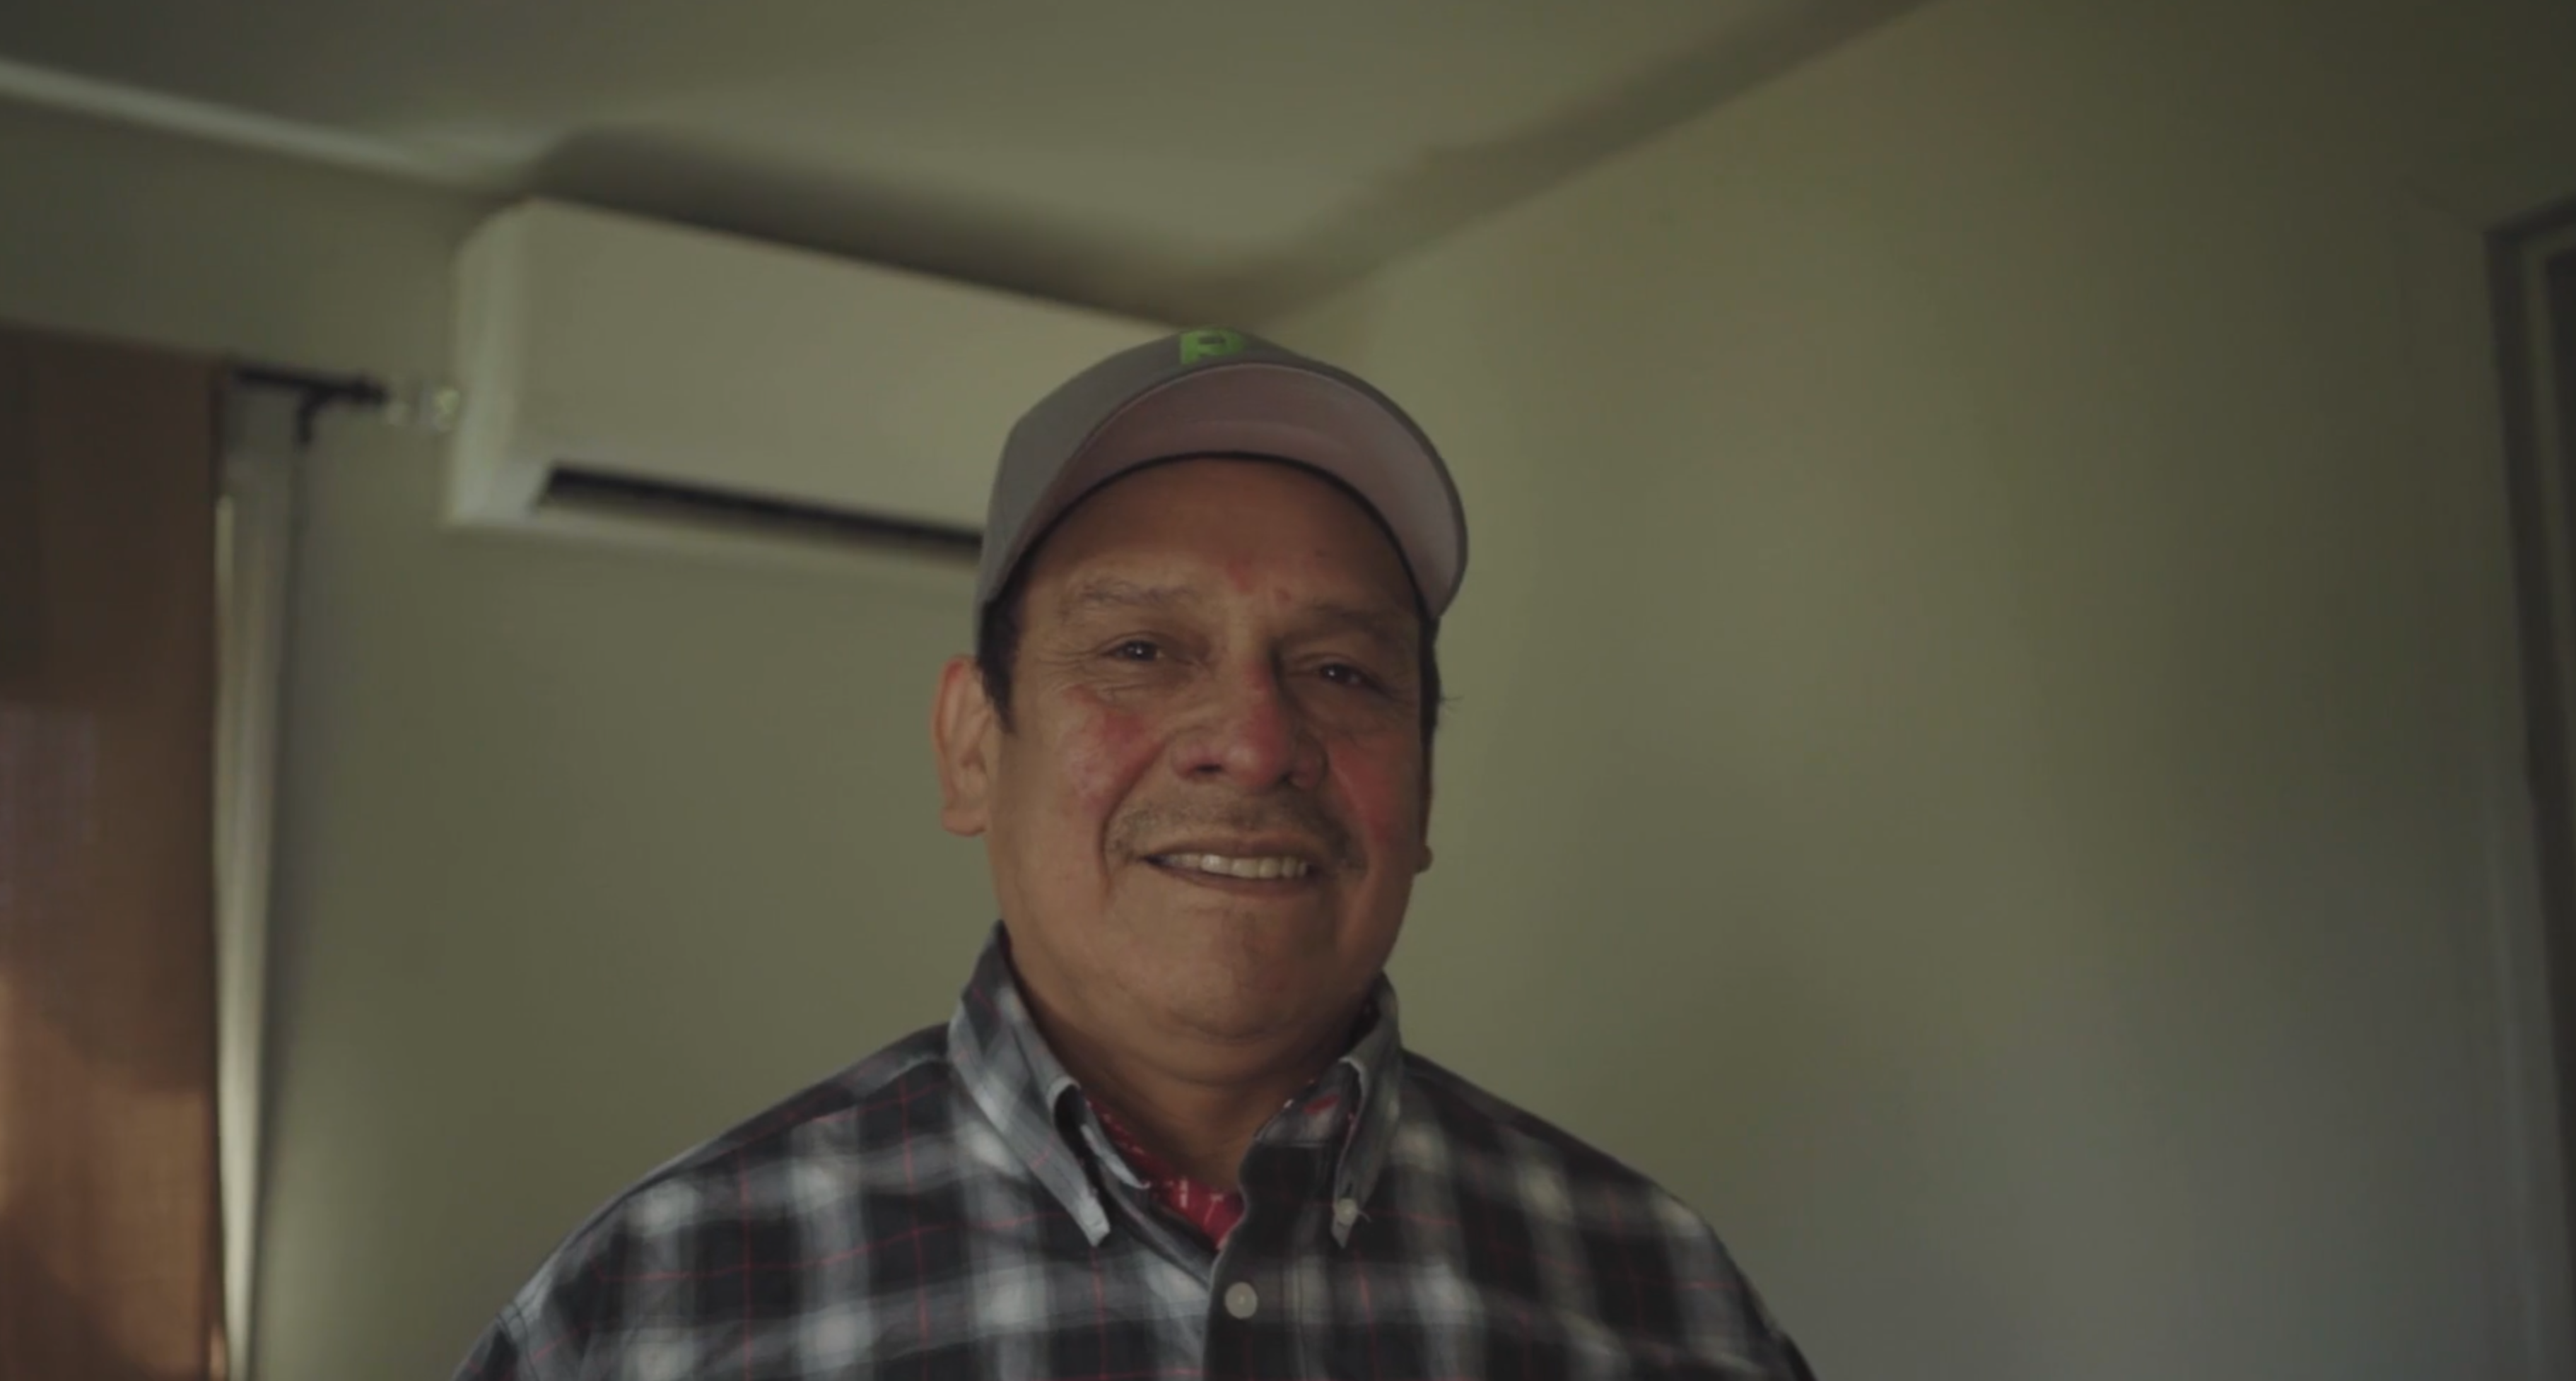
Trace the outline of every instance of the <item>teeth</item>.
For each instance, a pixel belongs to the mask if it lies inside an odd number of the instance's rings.
[[[1310,865],[1302,859],[1276,856],[1270,857],[1237,858],[1214,854],[1174,854],[1163,856],[1162,861],[1172,867],[1246,879],[1294,879],[1304,877],[1310,870]]]

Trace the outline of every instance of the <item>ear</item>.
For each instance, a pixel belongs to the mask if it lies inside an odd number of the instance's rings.
[[[985,691],[979,667],[971,656],[956,656],[944,665],[935,702],[931,729],[942,789],[941,825],[952,833],[968,837],[982,835],[990,825],[990,797],[995,755],[998,751],[998,717]]]
[[[1433,783],[1428,752],[1426,751],[1422,800],[1422,817],[1420,829],[1420,855],[1416,870],[1417,875],[1430,869],[1433,861],[1433,851],[1429,841],[1429,833],[1432,813]]]

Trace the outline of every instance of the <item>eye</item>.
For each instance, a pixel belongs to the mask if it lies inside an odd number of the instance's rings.
[[[1376,688],[1377,681],[1361,668],[1346,662],[1332,662],[1321,667],[1318,674],[1328,681],[1338,684],[1361,689]]]
[[[1117,660],[1133,662],[1149,662],[1161,659],[1162,651],[1160,645],[1148,639],[1134,638],[1119,642],[1111,651],[1110,655]]]

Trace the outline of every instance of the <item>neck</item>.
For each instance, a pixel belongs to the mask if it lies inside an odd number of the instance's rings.
[[[1325,1071],[1343,1053],[1352,1014],[1344,1014],[1309,1037],[1256,1047],[1221,1046],[1186,1039],[1123,1041],[1073,1022],[1023,983],[1023,997],[1060,1062],[1090,1098],[1104,1105],[1151,1151],[1191,1179],[1224,1191],[1236,1190],[1240,1164],[1255,1135],[1284,1104]]]

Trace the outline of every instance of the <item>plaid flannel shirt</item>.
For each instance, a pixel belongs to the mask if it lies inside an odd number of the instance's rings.
[[[1394,993],[1380,982],[1376,1018],[1339,1062],[1262,1128],[1239,1168],[1247,1213],[1220,1249],[1154,1203],[1028,1017],[997,926],[951,1023],[912,1035],[647,1176],[573,1232],[485,1333],[458,1374],[472,1381],[674,1381],[678,1378],[1056,1378],[1060,1381],[1151,1381],[1155,1378],[1807,1378],[1808,1372],[1701,1218],[1633,1170],[1400,1047]]]

